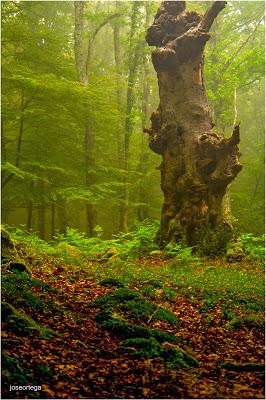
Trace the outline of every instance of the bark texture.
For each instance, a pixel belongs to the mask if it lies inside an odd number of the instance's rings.
[[[203,68],[204,64],[204,47],[210,37],[209,30],[217,15],[225,6],[227,2],[221,1],[214,2],[203,17],[195,12],[186,11],[186,4],[182,1],[167,1],[162,3],[156,15],[153,23],[147,32],[146,41],[151,46],[157,46],[152,55],[152,61],[158,77],[160,101],[159,107],[151,116],[151,129],[144,129],[149,135],[149,146],[155,152],[162,155],[161,172],[161,185],[164,195],[164,202],[162,210],[161,225],[158,241],[163,245],[170,241],[183,241],[189,245],[199,245],[202,233],[207,231],[219,242],[219,232],[230,231],[231,227],[229,222],[224,219],[221,206],[228,185],[236,176],[241,169],[238,145],[240,140],[239,125],[235,123],[231,138],[227,139],[212,131],[213,125],[204,84]]]

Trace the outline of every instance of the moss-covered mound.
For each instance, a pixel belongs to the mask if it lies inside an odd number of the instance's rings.
[[[96,314],[96,320],[100,325],[103,328],[118,335],[123,338],[134,338],[138,337],[149,338],[155,338],[159,342],[176,342],[180,339],[168,332],[163,331],[142,326],[136,324],[130,323],[123,319],[117,314],[112,314],[116,316],[115,317],[111,314],[105,311],[103,311]]]
[[[1,311],[2,309],[2,321],[5,325],[7,330],[14,332],[16,334],[24,336],[38,335],[43,338],[46,339],[54,335],[55,332],[45,327],[40,325],[30,317],[14,308],[11,304],[2,301]]]
[[[10,272],[2,275],[2,300],[12,304],[17,308],[33,309],[37,311],[42,312],[48,315],[52,314],[55,312],[62,312],[62,310],[51,301],[51,297],[56,290],[48,284],[37,279],[33,278],[27,274],[18,274]]]
[[[163,359],[169,367],[174,368],[181,366],[186,368],[198,366],[198,362],[194,356],[188,352],[178,346],[173,344],[167,343],[160,344],[156,339],[151,337],[147,339],[143,338],[128,339],[124,341],[121,347],[127,349],[132,355],[137,356],[141,356],[146,358],[150,358],[159,357]]]
[[[159,307],[153,302],[148,300],[140,293],[136,291],[132,290],[128,288],[120,288],[96,300],[92,305],[93,306],[99,307],[102,311],[106,311],[118,314],[123,318],[131,319],[136,320],[140,320],[145,322],[153,320],[158,320],[163,321],[173,326],[178,324],[178,320],[174,313],[167,309],[163,307]]]
[[[95,317],[101,327],[125,339],[121,346],[125,350],[135,356],[150,358],[159,357],[171,368],[182,367],[193,367],[197,366],[197,360],[191,354],[176,345],[181,341],[178,337],[169,332],[164,331],[157,329],[152,329],[142,324],[148,324],[153,319],[159,320],[167,323],[170,325],[175,325],[179,322],[176,317],[171,311],[156,304],[146,299],[140,292],[126,288],[119,288],[91,303],[91,306],[101,308]]]
[[[28,383],[28,379],[27,370],[21,366],[17,358],[13,357],[10,356],[3,352],[1,352],[1,361],[2,377],[3,381],[4,381],[10,384],[16,384],[23,385]]]

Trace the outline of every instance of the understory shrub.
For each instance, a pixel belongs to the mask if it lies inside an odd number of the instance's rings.
[[[256,237],[253,234],[249,233],[245,233],[241,235],[240,235],[239,239],[243,246],[246,253],[250,258],[255,260],[260,259],[264,260],[265,256],[265,235],[263,235]]]

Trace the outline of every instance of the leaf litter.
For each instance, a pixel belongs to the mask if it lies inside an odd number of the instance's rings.
[[[182,293],[167,280],[166,285],[175,289],[176,293],[173,299],[164,299],[162,289],[158,287],[153,300],[157,308],[165,307],[173,312],[179,321],[177,327],[160,320],[149,320],[149,328],[164,330],[180,338],[184,347],[193,352],[199,363],[198,368],[169,368],[160,357],[148,359],[141,357],[135,357],[122,348],[122,338],[102,328],[94,319],[98,308],[88,306],[96,300],[112,292],[112,288],[101,285],[84,270],[77,271],[74,275],[67,265],[60,272],[49,262],[48,268],[33,268],[32,276],[57,290],[50,293],[42,293],[40,288],[32,288],[40,298],[51,295],[51,301],[59,307],[63,312],[50,315],[29,308],[25,311],[40,324],[54,330],[58,333],[47,340],[36,336],[19,336],[3,327],[2,348],[6,355],[16,358],[27,371],[27,384],[37,384],[42,386],[41,393],[34,392],[35,398],[188,398],[264,398],[264,379],[261,371],[235,371],[223,367],[223,363],[228,362],[241,364],[246,363],[255,363],[262,364],[264,360],[264,343],[263,330],[245,327],[235,330],[226,328],[220,304],[216,304],[204,313],[199,310],[203,302],[200,293]],[[27,398],[27,395],[21,396],[21,392],[9,392],[9,386],[2,380],[2,398]],[[166,262],[152,258],[152,264],[160,269]],[[138,260],[138,264],[144,268],[147,259]],[[241,310],[233,306],[234,313],[241,314]],[[132,288],[138,291],[142,288],[141,284]]]

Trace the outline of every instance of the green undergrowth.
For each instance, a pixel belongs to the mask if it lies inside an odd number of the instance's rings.
[[[65,272],[72,280],[74,268],[85,276],[96,280],[106,287],[115,288],[137,288],[137,292],[143,297],[142,301],[135,298],[128,304],[122,303],[120,311],[133,320],[137,318],[147,319],[154,311],[154,302],[170,303],[175,301],[178,295],[186,296],[189,301],[201,301],[200,311],[207,317],[217,305],[222,310],[224,323],[231,321],[238,313],[237,308],[247,316],[254,315],[260,316],[264,308],[264,281],[263,276],[264,236],[257,238],[250,234],[242,234],[238,239],[246,258],[244,260],[227,262],[222,258],[217,259],[196,257],[191,248],[171,243],[163,250],[157,248],[154,243],[154,238],[159,224],[145,221],[136,225],[136,229],[132,232],[119,234],[108,240],[102,240],[101,235],[101,230],[97,230],[97,237],[87,238],[84,234],[69,228],[64,235],[57,235],[53,242],[47,243],[31,233],[27,233],[22,229],[16,229],[10,230],[10,234],[15,244],[22,245],[25,252],[34,259],[48,260],[53,267],[63,264],[65,268]],[[21,301],[14,278],[9,277],[4,279],[4,294],[9,290],[8,296],[13,296],[15,301]],[[34,308],[43,307],[37,297],[33,298],[28,288],[24,287],[23,292],[27,293],[24,300]],[[153,318],[160,318],[169,323],[170,319],[168,307],[161,307],[155,314]],[[23,284],[18,279],[18,287]],[[139,257],[146,256],[144,261]],[[50,276],[56,280],[57,276]]]
[[[155,243],[155,239],[159,225],[158,221],[151,222],[147,220],[140,222],[136,222],[135,230],[128,232],[121,232],[108,240],[101,239],[102,230],[96,229],[96,237],[88,238],[84,233],[68,227],[64,234],[57,234],[50,243],[39,238],[37,234],[27,230],[22,226],[19,228],[13,228],[9,226],[5,226],[15,243],[27,246],[27,251],[30,256],[40,257],[44,256],[50,256],[63,261],[68,264],[75,262],[81,266],[85,264],[87,260],[92,260],[103,261],[109,264],[135,260],[137,257],[148,256],[158,256],[167,259],[175,258],[177,262],[190,263],[199,261],[199,259],[192,255],[193,248],[170,242],[162,252]]]

